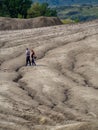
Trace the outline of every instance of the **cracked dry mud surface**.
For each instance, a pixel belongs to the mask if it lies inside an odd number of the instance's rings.
[[[22,30],[6,31],[0,31],[0,130],[63,130],[98,130],[98,20],[91,22],[73,25],[64,25],[48,27],[33,29]],[[34,49],[36,53],[37,57],[36,62],[37,66],[29,66],[25,67],[25,51],[26,47]]]

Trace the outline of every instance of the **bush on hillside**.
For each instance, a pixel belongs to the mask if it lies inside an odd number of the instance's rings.
[[[31,7],[32,8],[28,9],[27,15],[28,13],[27,18],[32,18],[40,16],[49,16],[47,17],[52,16],[57,16],[57,14],[56,10],[52,9],[47,6],[50,6],[46,3],[41,3],[43,4],[38,3],[34,3]]]

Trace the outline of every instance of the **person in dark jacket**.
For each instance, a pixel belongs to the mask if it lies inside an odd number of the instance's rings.
[[[31,59],[32,65],[36,65],[35,61],[36,57],[34,50],[32,48],[31,53],[31,57],[32,61]]]
[[[26,50],[26,66],[27,66],[29,62],[29,65],[31,65],[30,56],[30,51],[27,47]]]

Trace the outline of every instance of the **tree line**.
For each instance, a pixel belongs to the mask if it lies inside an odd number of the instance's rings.
[[[0,0],[0,16],[4,17],[19,18],[32,18],[40,16],[50,16],[48,17],[53,16],[57,16],[57,12],[56,10],[49,7],[48,3],[43,3],[41,4],[37,2],[38,3],[33,3],[32,0]]]

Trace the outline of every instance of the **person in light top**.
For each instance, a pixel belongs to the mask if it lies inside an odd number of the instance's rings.
[[[26,66],[29,64],[31,67],[30,55],[30,51],[27,47],[26,50]]]

